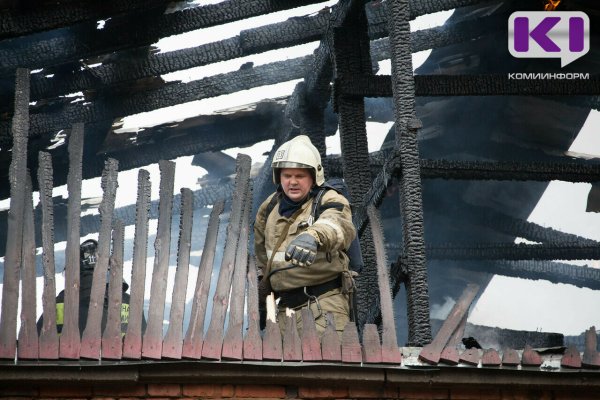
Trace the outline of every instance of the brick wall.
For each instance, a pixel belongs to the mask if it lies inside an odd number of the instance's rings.
[[[181,384],[165,383],[114,385],[108,383],[83,385],[71,383],[64,385],[50,383],[33,386],[13,384],[0,388],[0,399],[22,400],[27,399],[87,399],[91,400],[180,399],[368,399],[443,400],[527,400],[596,399],[600,398],[600,390],[592,389],[565,389],[505,388],[478,388],[470,385],[447,388],[418,387],[414,386],[386,387],[337,386],[283,385],[237,384]]]
[[[600,370],[582,369],[565,372],[542,371],[538,368],[491,368],[447,367],[410,368],[381,365],[367,367],[355,364],[327,364],[264,362],[251,363],[187,361],[168,362],[120,362],[99,364],[77,361],[59,364],[34,362],[30,363],[0,362],[0,400],[48,400],[75,399],[86,400],[241,399],[393,399],[418,400],[541,400],[600,399]]]

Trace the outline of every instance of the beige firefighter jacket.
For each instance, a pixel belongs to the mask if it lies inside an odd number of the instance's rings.
[[[327,190],[321,200],[319,217],[310,227],[302,227],[302,223],[308,221],[310,215],[313,202],[312,198],[306,201],[296,213],[289,218],[280,215],[276,204],[269,216],[265,215],[266,209],[274,193],[262,203],[259,208],[254,226],[255,242],[255,253],[259,270],[266,277],[273,271],[289,266],[291,264],[285,261],[285,251],[292,240],[302,233],[306,232],[316,237],[319,244],[317,255],[313,264],[307,267],[297,267],[272,273],[270,279],[271,288],[276,292],[284,291],[306,286],[312,286],[332,280],[342,272],[348,270],[348,259],[346,251],[357,233],[353,224],[349,202],[345,197],[333,190]],[[274,248],[279,241],[282,234],[286,236],[278,248]],[[272,256],[272,263],[268,269],[268,263]]]

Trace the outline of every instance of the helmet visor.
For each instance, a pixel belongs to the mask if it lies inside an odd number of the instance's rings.
[[[274,162],[272,165],[273,168],[302,168],[313,169],[313,167],[309,165],[301,163],[296,162],[284,161],[280,161],[278,162]]]

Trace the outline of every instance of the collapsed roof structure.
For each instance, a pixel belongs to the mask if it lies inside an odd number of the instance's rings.
[[[483,290],[493,274],[566,283],[599,290],[600,274],[595,268],[579,267],[553,260],[600,259],[598,242],[526,221],[549,181],[597,182],[600,174],[597,161],[572,158],[567,152],[591,110],[599,108],[600,85],[597,34],[592,30],[589,54],[562,69],[547,60],[515,59],[506,52],[507,18],[514,10],[543,10],[539,1],[475,0],[417,1],[292,1],[228,0],[210,5],[164,1],[92,2],[47,0],[32,8],[22,4],[3,5],[0,21],[0,109],[0,194],[4,199],[12,195],[8,182],[15,151],[15,130],[26,129],[26,165],[32,173],[32,190],[40,190],[37,174],[40,150],[50,155],[53,186],[66,184],[69,176],[71,135],[81,130],[81,180],[101,176],[109,158],[117,161],[120,171],[192,154],[215,177],[194,193],[194,208],[212,205],[236,192],[234,182],[221,179],[237,169],[220,151],[274,139],[273,150],[252,183],[254,208],[271,191],[269,166],[272,152],[284,141],[300,133],[308,134],[322,154],[328,176],[343,176],[348,184],[367,268],[358,279],[358,325],[382,323],[377,268],[378,254],[385,250],[392,261],[389,284],[394,297],[403,286],[407,296],[398,296],[395,308],[408,311],[396,314],[400,341],[416,347],[431,343],[430,296],[438,303],[445,295],[458,299],[468,283],[477,283]],[[120,129],[124,117],[182,104],[300,79],[290,96],[267,99],[243,107],[161,124],[133,132]],[[169,52],[157,52],[153,45],[161,38],[308,5],[317,5],[309,14],[241,31],[235,36]],[[239,69],[187,82],[165,80],[166,74],[315,41],[319,42],[313,54],[257,65],[245,61]],[[369,153],[366,121],[395,122],[381,150]],[[408,21],[423,15],[455,9],[453,15],[443,26],[410,32]],[[589,73],[589,80],[510,79],[509,72]],[[600,11],[593,1],[573,0],[562,3],[560,10],[585,11],[594,25]],[[60,223],[61,204],[55,206],[55,241],[74,240],[67,218]],[[85,215],[80,220],[82,235],[101,230],[99,216]],[[341,156],[327,155],[325,139],[340,130]],[[428,60],[413,75],[411,53],[433,48]],[[124,225],[136,224],[135,206],[113,210]],[[374,233],[368,208],[375,205],[382,218],[382,231]],[[378,61],[391,59],[391,74],[377,75]],[[0,233],[8,244],[13,233],[5,227]],[[28,114],[28,127],[18,126],[18,117]],[[158,201],[150,207],[150,216],[159,217]],[[513,244],[518,236],[538,244]],[[36,223],[38,246],[42,243],[41,223]],[[1,221],[8,225],[8,212]]]

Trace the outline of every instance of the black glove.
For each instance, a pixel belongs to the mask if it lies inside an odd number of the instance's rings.
[[[308,233],[302,233],[291,242],[288,246],[285,253],[285,260],[290,261],[293,265],[304,266],[309,266],[315,261],[318,246],[318,242],[313,236]]]

